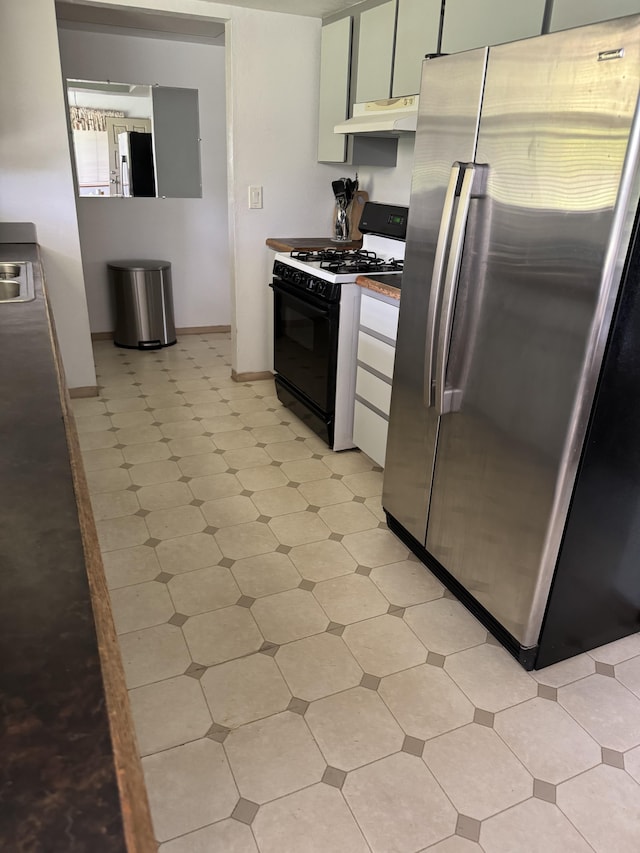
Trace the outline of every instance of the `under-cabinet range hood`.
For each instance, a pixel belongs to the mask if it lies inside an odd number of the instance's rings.
[[[375,136],[395,136],[416,131],[419,99],[418,94],[399,98],[380,100],[354,104],[352,118],[344,121],[334,127],[334,133],[359,134],[367,134]]]

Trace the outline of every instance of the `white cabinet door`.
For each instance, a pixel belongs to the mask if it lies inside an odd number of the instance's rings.
[[[344,163],[346,159],[346,135],[333,133],[334,126],[347,118],[349,106],[348,101],[351,57],[352,17],[347,17],[322,27],[319,112],[318,161]]]
[[[398,6],[393,74],[392,96],[397,97],[419,93],[420,87],[422,62],[426,53],[436,53],[440,18],[441,0],[398,0]]]
[[[541,33],[545,4],[545,0],[446,0],[442,44],[442,52],[453,53],[487,45],[509,42]]]
[[[640,13],[640,0],[598,0],[554,0],[551,17],[550,31],[560,30],[632,14]]]
[[[357,62],[357,76],[355,101],[359,103],[367,101],[390,98],[396,4],[395,0],[388,0],[383,4],[361,12],[360,17]]]

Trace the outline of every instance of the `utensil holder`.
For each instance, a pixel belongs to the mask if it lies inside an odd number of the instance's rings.
[[[350,239],[350,224],[348,214],[348,208],[338,201],[334,230],[334,236],[333,240],[336,242],[348,242]]]

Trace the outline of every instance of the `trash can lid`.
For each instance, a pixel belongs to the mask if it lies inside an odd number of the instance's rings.
[[[129,271],[150,271],[168,268],[171,266],[170,262],[162,260],[144,260],[137,259],[133,260],[120,260],[107,262],[107,266],[110,268]]]

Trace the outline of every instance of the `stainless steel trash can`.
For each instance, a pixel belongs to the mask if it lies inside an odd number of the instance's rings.
[[[176,344],[172,294],[171,263],[159,260],[127,260],[108,262],[108,274],[114,298],[116,316],[114,342],[116,346],[141,349],[155,349]]]

